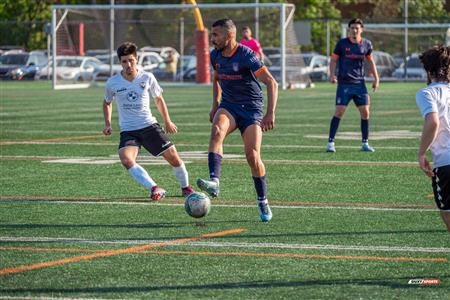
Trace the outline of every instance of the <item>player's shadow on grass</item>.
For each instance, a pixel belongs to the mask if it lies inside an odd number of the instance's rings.
[[[336,286],[373,286],[393,288],[407,289],[424,288],[420,285],[408,284],[408,280],[416,278],[436,278],[429,275],[418,275],[413,278],[409,277],[386,278],[380,279],[344,279],[289,281],[270,281],[233,282],[227,283],[205,284],[158,286],[124,287],[109,287],[87,288],[22,288],[0,289],[0,293],[11,294],[19,293],[36,294],[62,294],[61,296],[66,296],[63,294],[83,293],[101,294],[120,293],[144,293],[153,292],[176,291],[214,290],[248,289],[289,288],[315,286],[319,287]],[[432,286],[433,289],[446,289],[449,287],[437,284]],[[438,278],[442,281],[450,276],[442,276]]]

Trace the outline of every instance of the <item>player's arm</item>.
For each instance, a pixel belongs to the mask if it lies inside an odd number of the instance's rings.
[[[275,112],[277,103],[278,95],[278,84],[266,67],[262,67],[258,72],[257,76],[258,80],[262,82],[266,85],[267,89],[268,104],[267,105],[267,111],[261,122],[261,126],[263,131],[265,131],[273,129],[275,125]]]
[[[103,102],[103,111],[105,127],[104,126],[103,133],[105,135],[111,135],[112,131],[111,125],[112,109],[112,102],[109,102],[105,100]]]
[[[177,126],[171,121],[168,110],[167,106],[163,97],[162,94],[160,96],[156,96],[155,98],[155,102],[158,110],[165,123],[165,129],[167,133],[176,133],[177,131]]]
[[[214,71],[213,80],[213,99],[210,113],[209,118],[210,118],[210,122],[212,122],[216,112],[218,109],[221,99],[222,93],[221,88],[219,83],[219,79],[217,71]]]
[[[368,61],[369,65],[369,69],[371,74],[373,74],[374,78],[374,80],[372,84],[373,91],[375,91],[378,89],[379,85],[379,76],[377,70],[376,65],[372,56],[373,55],[370,55],[366,57]]]
[[[329,71],[329,81],[334,84],[337,83],[336,70],[337,61],[339,58],[339,56],[337,54],[333,53],[330,58]]]
[[[434,112],[429,112],[425,117],[425,122],[423,127],[421,141],[418,153],[418,159],[420,167],[429,177],[433,176],[432,168],[429,162],[426,157],[426,153],[432,143],[436,137],[438,132],[439,124],[439,120],[438,113]]]

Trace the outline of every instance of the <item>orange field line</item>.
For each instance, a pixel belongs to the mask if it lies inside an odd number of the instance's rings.
[[[244,252],[210,252],[202,251],[204,252],[181,251],[152,251],[141,250],[137,251],[133,251],[134,253],[149,254],[172,255],[211,255],[258,257],[277,257],[294,258],[309,259],[307,258],[316,259],[339,259],[362,260],[400,261],[420,261],[443,262],[447,262],[448,258],[428,258],[406,257],[389,257],[367,256],[344,256],[336,255],[332,256],[328,255],[303,254],[281,253],[266,253]],[[105,250],[98,250],[75,248],[47,248],[25,247],[0,247],[0,250],[13,251],[51,251],[74,252],[101,252]]]
[[[309,205],[332,206],[356,206],[379,207],[413,207],[432,208],[436,206],[433,204],[418,204],[380,203],[352,202],[333,202],[301,201],[270,201],[271,204],[278,205]],[[4,195],[0,195],[0,199],[44,200],[58,200],[81,201],[94,201],[121,200],[150,201],[147,197],[126,197],[121,198],[93,197],[84,197],[62,196],[38,196],[16,195],[8,196]],[[216,200],[212,200],[213,203],[223,203],[232,204],[236,203],[240,204],[245,202],[244,200],[240,201]],[[180,196],[180,199],[167,199],[163,202],[185,202]]]
[[[145,245],[114,250],[107,250],[96,253],[84,255],[51,261],[44,262],[35,264],[15,267],[0,269],[0,276],[5,275],[27,271],[37,269],[58,265],[61,265],[85,260],[89,260],[97,258],[117,255],[138,252],[143,250],[175,244],[184,243],[196,240],[215,237],[227,235],[237,233],[243,232],[245,229],[234,229],[230,230],[212,233],[177,239],[169,241],[149,244]]]
[[[395,257],[388,257],[366,256],[353,256],[331,255],[300,254],[284,253],[259,253],[237,252],[201,252],[179,251],[138,251],[140,252],[149,254],[172,255],[213,255],[236,256],[261,257],[276,257],[297,258],[308,259],[306,258],[319,259],[338,259],[361,260],[368,260],[395,261],[421,261],[442,262],[446,262],[449,260],[446,258],[427,258]]]

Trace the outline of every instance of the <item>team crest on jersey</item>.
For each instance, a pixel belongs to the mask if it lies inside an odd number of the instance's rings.
[[[135,102],[138,98],[139,97],[137,93],[134,91],[130,91],[127,95],[127,100],[130,102]]]
[[[144,89],[146,85],[146,82],[144,81],[140,83],[141,88],[143,88]]]
[[[236,62],[232,64],[233,71],[237,72],[238,70],[239,72],[239,64]]]

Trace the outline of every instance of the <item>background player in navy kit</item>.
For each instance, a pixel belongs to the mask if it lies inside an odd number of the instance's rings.
[[[349,37],[339,40],[331,57],[330,66],[330,83],[338,83],[336,98],[336,109],[330,125],[329,138],[326,150],[328,152],[336,152],[335,147],[334,140],[340,121],[346,110],[348,103],[353,99],[360,112],[361,117],[362,151],[371,152],[376,151],[368,145],[369,128],[369,118],[370,98],[365,85],[364,75],[364,61],[365,57],[369,61],[370,72],[375,77],[372,86],[374,92],[379,87],[379,79],[375,63],[372,58],[372,45],[370,41],[362,38],[363,26],[362,20],[358,19],[353,19],[348,23],[349,31]],[[335,75],[337,63],[338,65],[338,77]]]
[[[243,139],[246,157],[251,170],[258,199],[258,207],[260,211],[260,217],[263,222],[269,221],[272,217],[272,213],[268,205],[266,189],[265,168],[260,156],[260,151],[262,139],[262,131],[273,130],[275,122],[275,111],[278,93],[278,85],[267,69],[249,48],[237,43],[236,38],[236,27],[231,19],[221,19],[212,24],[211,41],[215,48],[210,55],[212,65],[214,69],[213,94],[213,100],[209,119],[213,123],[209,145],[208,162],[210,174],[210,180],[198,179],[197,184],[200,188],[215,198],[219,193],[220,166],[223,153],[223,143],[226,136],[239,127]],[[264,83],[267,87],[268,102],[266,115],[263,115],[263,94],[258,80]]]
[[[447,227],[448,232],[450,232],[450,47],[440,46],[436,46],[421,54],[419,57],[428,75],[428,86],[417,92],[416,97],[416,102],[425,120],[422,133],[421,142],[418,153],[418,159],[420,167],[426,175],[432,178],[432,185],[436,204],[440,211],[441,216]],[[433,169],[427,159],[426,155],[427,149],[431,149],[433,160]]]
[[[153,74],[137,69],[137,48],[135,44],[127,42],[118,47],[117,54],[123,69],[121,73],[113,76],[107,81],[105,97],[103,104],[103,109],[105,124],[103,131],[104,135],[111,135],[112,131],[111,125],[112,107],[112,101],[116,100],[119,117],[120,133],[119,156],[122,164],[136,181],[149,190],[151,199],[158,200],[164,198],[166,191],[157,185],[144,168],[137,164],[136,161],[141,145],[154,156],[162,155],[167,162],[172,166],[175,175],[181,186],[183,197],[193,192],[189,184],[188,174],[185,167],[174,146],[151,113],[150,106],[150,97],[154,98],[158,110],[164,120],[165,128],[168,133],[177,133],[177,127],[171,120],[162,94],[162,90]]]

